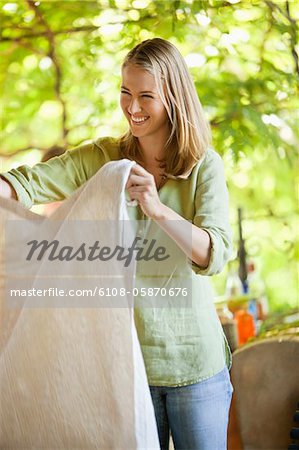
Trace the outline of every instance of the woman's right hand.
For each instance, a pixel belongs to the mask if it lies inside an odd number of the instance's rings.
[[[13,199],[17,200],[17,196],[15,191],[11,184],[2,178],[0,176],[0,197],[6,198]]]

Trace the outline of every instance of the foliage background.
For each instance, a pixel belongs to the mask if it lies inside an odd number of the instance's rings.
[[[0,0],[0,19],[2,24],[0,48],[1,116],[1,172],[25,163],[31,165],[39,161],[44,153],[53,146],[68,148],[101,136],[118,135],[126,129],[126,123],[119,108],[120,64],[127,51],[142,40],[158,36],[172,41],[185,57],[196,85],[197,91],[212,126],[214,146],[224,159],[231,200],[231,221],[234,228],[236,249],[238,243],[236,207],[242,206],[244,218],[243,225],[247,251],[256,264],[266,283],[267,293],[272,311],[285,311],[299,306],[298,293],[298,240],[296,234],[298,226],[298,185],[296,181],[296,165],[298,161],[298,85],[299,75],[298,52],[298,33],[299,5],[294,1],[242,0],[164,0],[94,0],[34,1],[30,0],[6,1]],[[227,272],[214,278],[217,294],[223,294]]]

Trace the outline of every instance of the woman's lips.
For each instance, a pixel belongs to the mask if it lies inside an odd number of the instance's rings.
[[[144,124],[149,118],[149,116],[146,116],[138,118],[133,118],[131,115],[130,120],[130,122],[134,125],[135,125],[139,126]]]

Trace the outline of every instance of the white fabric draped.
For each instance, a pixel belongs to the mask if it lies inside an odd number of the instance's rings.
[[[0,257],[0,314],[1,322],[0,347],[0,449],[72,449],[159,449],[159,444],[153,408],[140,347],[134,323],[132,307],[114,308],[80,308],[62,307],[30,308],[27,298],[19,308],[11,309],[4,292],[5,273],[4,269],[5,227],[12,220],[39,220],[40,227],[47,221],[63,221],[56,235],[67,229],[70,220],[114,220],[116,236],[122,241],[125,237],[123,224],[128,218],[124,189],[133,162],[126,160],[109,162],[87,183],[79,189],[54,212],[50,218],[41,220],[39,216],[26,210],[15,201],[0,199],[1,252]],[[123,281],[123,287],[134,283],[132,279]],[[113,275],[115,269],[111,259],[109,269]]]

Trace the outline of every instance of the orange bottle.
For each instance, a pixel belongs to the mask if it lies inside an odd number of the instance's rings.
[[[241,309],[235,313],[235,319],[237,323],[238,335],[238,345],[241,345],[246,343],[249,338],[255,336],[255,329],[253,316],[243,309]]]

